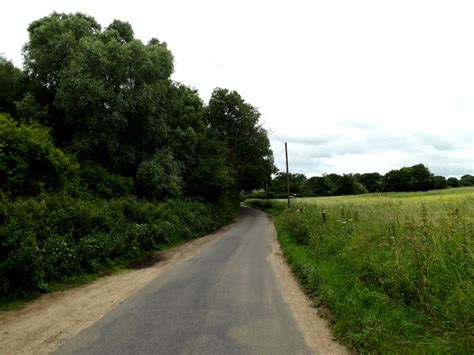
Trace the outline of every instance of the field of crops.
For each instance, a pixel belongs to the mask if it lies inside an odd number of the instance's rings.
[[[284,212],[285,201],[272,202],[272,209],[276,216],[280,243],[287,259],[305,289],[314,299],[316,303],[328,309],[337,337],[351,344],[359,351],[396,352],[472,353],[474,349],[474,187],[419,193],[397,193],[301,199],[293,200],[291,210]]]

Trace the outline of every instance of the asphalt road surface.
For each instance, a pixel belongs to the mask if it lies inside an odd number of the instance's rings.
[[[221,237],[198,254],[162,274],[144,288],[59,349],[58,353],[65,354],[75,353],[94,354],[309,354],[313,352],[305,345],[304,338],[282,296],[281,284],[265,257],[271,253],[271,226],[264,213],[243,207],[241,219]]]

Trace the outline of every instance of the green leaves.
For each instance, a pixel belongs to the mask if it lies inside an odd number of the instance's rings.
[[[0,55],[0,112],[5,112],[10,114],[14,114],[16,110],[16,103],[22,96],[26,88],[26,77],[22,71],[17,68],[9,61]]]
[[[48,105],[48,118],[44,121],[53,128],[53,135],[56,141],[78,155],[82,159],[92,160],[116,172],[128,175],[134,175],[140,163],[154,153],[161,145],[166,135],[168,98],[171,85],[170,76],[173,70],[173,56],[164,44],[155,39],[145,45],[134,37],[130,24],[116,20],[103,31],[93,18],[80,14],[53,14],[31,23],[29,28],[30,40],[25,49],[25,65],[32,81],[31,93],[39,106],[35,111],[41,111],[41,106]],[[24,111],[34,106],[29,103]]]
[[[136,181],[137,191],[141,196],[150,200],[162,200],[169,197],[177,197],[181,194],[182,188],[182,180],[180,177],[180,166],[168,152],[156,152],[152,159],[142,162],[137,171]]]
[[[153,203],[131,197],[110,200],[74,198],[65,194],[44,194],[39,197],[7,200],[0,194],[0,302],[7,297],[16,297],[40,289],[48,289],[48,284],[64,280],[69,276],[100,272],[109,269],[115,265],[124,265],[128,262],[136,260],[155,250],[206,234],[231,221],[237,211],[230,206],[215,206],[208,203],[170,200],[160,203]]]
[[[48,130],[37,125],[18,124],[8,116],[0,113],[0,191],[14,197],[19,196],[37,195],[41,192],[72,188],[77,181],[78,165],[68,156],[52,144]]]
[[[217,88],[206,108],[197,91],[170,79],[174,68],[174,59],[166,43],[153,38],[146,44],[135,38],[130,23],[115,20],[103,30],[93,18],[80,13],[72,14],[53,13],[32,23],[28,28],[30,39],[24,50],[26,74],[29,80],[28,91],[18,104],[18,111],[29,121],[36,121],[50,128],[55,144],[73,154],[80,161],[90,161],[101,166],[111,173],[134,178],[137,192],[140,196],[158,200],[183,195],[215,201],[226,201],[230,195],[237,204],[237,192],[265,186],[275,170],[267,133],[259,124],[260,113],[236,92]],[[102,196],[115,196],[99,183]]]
[[[216,88],[213,93],[206,111],[206,119],[212,129],[214,129],[219,139],[226,143],[229,157],[237,183],[238,189],[248,191],[265,186],[271,179],[271,174],[275,172],[275,168],[273,162],[273,153],[270,148],[270,145],[267,133],[258,123],[260,115],[257,109],[245,102],[237,92],[224,89]]]
[[[24,47],[25,67],[32,78],[42,86],[49,90],[53,90],[59,82],[59,78],[62,71],[69,63],[70,57],[77,49],[82,38],[92,36],[100,30],[100,25],[91,17],[80,13],[72,14],[64,14],[54,13],[48,16],[32,22],[28,28],[29,36],[29,43]]]

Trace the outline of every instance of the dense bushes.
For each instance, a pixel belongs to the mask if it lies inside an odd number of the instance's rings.
[[[15,102],[21,98],[26,88],[26,76],[21,70],[15,67],[11,61],[9,61],[0,54],[0,112],[4,112],[14,114],[16,106]]]
[[[180,176],[180,167],[178,162],[174,160],[171,154],[167,152],[156,152],[152,159],[142,162],[138,169],[136,179],[137,191],[139,195],[150,200],[162,200],[169,197],[177,197],[181,194],[182,188],[182,180]]]
[[[66,276],[99,271],[112,265],[116,262],[132,261],[151,251],[208,233],[229,222],[236,212],[224,209],[203,202],[169,201],[158,204],[146,202],[132,197],[108,200],[88,200],[71,197],[65,194],[48,194],[33,198],[28,198],[11,201],[3,197],[0,200],[0,298],[20,296],[28,291],[46,289],[49,282],[62,280]]]
[[[109,172],[98,164],[88,161],[79,164],[75,162],[73,158],[54,146],[47,129],[38,125],[32,124],[18,123],[5,114],[0,114],[0,192],[14,198],[21,196],[35,196],[45,192],[51,192],[66,191],[77,195],[81,193],[107,199],[118,197],[124,197],[133,194],[133,182],[131,178],[113,174]]]
[[[116,20],[103,30],[92,17],[82,14],[64,14],[54,13],[32,23],[28,28],[29,38],[24,50],[25,64],[22,72],[0,56],[0,81],[6,87],[0,87],[0,108],[14,116],[16,121],[2,113],[0,118],[0,296],[19,294],[37,289],[46,289],[49,282],[85,272],[95,272],[122,260],[130,261],[152,250],[206,233],[230,221],[238,208],[238,190],[262,187],[268,181],[273,170],[273,158],[266,132],[259,123],[260,113],[236,92],[217,88],[206,106],[195,90],[172,81],[173,56],[165,43],[153,38],[146,44],[135,38],[130,24]],[[186,201],[169,201],[176,198]]]
[[[86,161],[81,164],[80,171],[80,179],[81,187],[91,194],[100,198],[111,199],[109,198],[124,197],[133,194],[133,180],[129,177],[125,177],[109,173],[106,169],[95,163],[88,161]]]
[[[51,141],[48,130],[35,124],[30,125],[19,124],[7,115],[0,113],[0,191],[13,197],[20,196],[29,196],[36,195],[42,192],[64,190],[73,187],[77,181],[78,165],[69,157],[59,149],[55,147]]]

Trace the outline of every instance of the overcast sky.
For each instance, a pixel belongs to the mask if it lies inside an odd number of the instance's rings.
[[[18,66],[22,65],[21,47],[27,40],[27,27],[30,22],[53,12],[84,12],[94,17],[105,28],[114,18],[130,22],[137,37],[145,42],[154,37],[166,42],[175,56],[175,71],[173,78],[197,89],[206,103],[214,87],[223,87],[236,90],[262,113],[262,121],[269,131],[277,167],[284,170],[284,147],[282,141],[288,141],[291,171],[311,176],[326,173],[386,172],[395,168],[424,162],[433,173],[448,176],[459,176],[467,173],[474,174],[474,1],[380,1],[242,1],[209,0],[129,1],[114,1],[17,0],[4,2],[0,14],[0,51]]]

